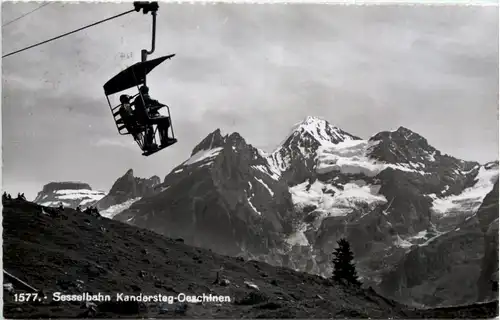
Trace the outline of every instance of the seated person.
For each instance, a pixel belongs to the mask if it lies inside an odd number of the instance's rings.
[[[170,121],[169,117],[159,116],[158,109],[165,106],[149,96],[149,88],[145,85],[139,88],[140,95],[138,95],[134,101],[138,117],[145,123],[150,125],[147,131],[146,138],[148,145],[152,144],[154,137],[154,130],[152,130],[152,125],[156,124],[160,135],[160,142],[162,146],[167,144],[170,139],[168,137],[168,129],[170,125]]]
[[[135,140],[137,138],[139,133],[137,120],[134,112],[131,106],[130,101],[130,96],[126,95],[121,95],[120,98],[121,105],[119,113],[128,132],[132,134]]]

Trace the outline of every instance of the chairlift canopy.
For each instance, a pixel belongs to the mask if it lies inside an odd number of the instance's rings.
[[[122,71],[105,83],[104,88],[105,94],[108,96],[112,94],[126,90],[130,88],[144,84],[146,75],[153,70],[153,69],[166,60],[172,58],[176,54],[171,54],[169,55],[160,57],[155,59],[142,62],[135,63],[135,64]]]

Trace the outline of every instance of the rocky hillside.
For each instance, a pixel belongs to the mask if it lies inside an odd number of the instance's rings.
[[[287,138],[272,153],[266,153],[250,145],[237,133],[223,136],[218,129],[210,134],[194,148],[190,157],[167,175],[155,194],[134,203],[130,208],[115,216],[115,219],[152,230],[169,237],[183,237],[188,244],[209,248],[221,254],[249,257],[277,265],[327,276],[331,274],[330,254],[340,237],[346,237],[351,242],[356,258],[357,266],[365,284],[386,290],[391,295],[417,305],[455,305],[462,302],[471,303],[480,300],[476,293],[466,292],[451,295],[452,283],[443,280],[436,289],[444,292],[440,297],[432,298],[428,294],[412,295],[412,286],[402,283],[391,289],[383,282],[411,258],[416,247],[425,247],[437,237],[454,239],[453,232],[477,213],[485,197],[498,179],[498,162],[482,165],[476,162],[464,161],[442,153],[430,145],[425,138],[407,128],[381,132],[365,140],[344,131],[321,119],[309,117],[302,122],[295,125]],[[483,255],[481,250],[474,256],[466,255],[465,250],[460,244],[450,240],[457,255],[461,255],[478,269]],[[445,262],[437,270],[433,277],[445,277],[447,270]],[[470,237],[475,237],[473,229],[462,229]],[[476,283],[477,278],[470,277],[468,281]],[[445,258],[439,254],[438,264]]]
[[[76,214],[75,210],[50,208],[19,200],[12,200],[4,203],[3,222],[3,268],[37,290],[42,290],[48,299],[37,302],[15,302],[12,295],[4,294],[4,317],[9,318],[72,318],[76,317],[105,318],[113,317],[138,318],[166,318],[179,317],[178,311],[190,318],[309,318],[346,317],[397,318],[416,317],[414,313],[402,306],[380,296],[371,290],[348,288],[320,277],[254,261],[247,261],[238,258],[222,256],[205,249],[188,246],[179,239],[175,240],[119,222],[83,213]],[[132,295],[160,294],[175,297],[180,293],[191,295],[217,295],[229,297],[229,301],[222,303],[212,302],[180,304],[152,302],[141,304],[115,302],[117,292]],[[54,292],[65,294],[79,294],[83,292],[107,294],[112,295],[112,302],[95,302],[96,306],[79,302],[54,301]],[[4,288],[13,285],[14,291],[23,292],[23,288],[17,282],[5,283]],[[222,270],[218,282],[216,274],[218,270]]]
[[[492,318],[498,316],[498,301],[451,308],[427,309],[411,309],[381,296],[371,289],[358,289],[342,285],[321,277],[259,262],[219,255],[209,250],[188,246],[180,239],[173,240],[149,231],[91,214],[77,213],[69,208],[61,210],[19,200],[7,200],[3,205],[3,269],[9,273],[4,275],[3,315],[7,318],[177,318],[181,316],[196,318],[377,318],[385,319],[448,318]],[[182,303],[178,301],[137,303],[116,301],[119,293],[131,296],[160,294],[171,299],[181,294],[222,296],[230,299],[223,303],[206,301],[193,303]],[[84,293],[110,295],[111,301],[79,302],[55,301],[55,291],[68,296]],[[35,292],[48,298],[40,301],[16,302],[12,293]],[[12,276],[16,277],[25,284],[15,281]]]
[[[94,205],[105,196],[105,192],[101,191],[94,191],[88,184],[79,182],[52,182],[45,185],[42,190],[37,195],[34,202],[42,205],[56,207],[61,204],[65,207],[75,208],[79,206],[86,207]]]
[[[155,193],[155,187],[160,184],[161,180],[157,175],[147,179],[135,177],[132,169],[129,169],[123,176],[117,179],[106,196],[96,203],[96,206],[103,216],[110,218],[126,209],[136,201],[143,197],[146,197]]]

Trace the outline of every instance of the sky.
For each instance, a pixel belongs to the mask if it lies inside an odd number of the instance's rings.
[[[239,132],[249,144],[270,152],[287,136],[293,125],[308,116],[320,117],[354,135],[367,139],[378,132],[404,126],[424,136],[429,143],[443,152],[465,160],[484,162],[498,159],[498,6],[357,6],[318,4],[211,4],[159,3],[156,50],[151,58],[172,53],[177,55],[155,69],[148,78],[151,96],[170,106],[178,144],[145,158],[130,136],[119,136],[103,93],[103,84],[124,68],[140,60],[140,49],[151,49],[151,16],[135,12],[44,45],[2,59],[2,90],[3,188],[11,193],[24,192],[29,199],[35,197],[45,184],[54,181],[81,181],[90,184],[93,189],[107,191],[119,176],[131,168],[138,177],[159,176],[163,179],[174,167],[187,159],[196,145],[208,134],[218,128],[224,133]],[[7,53],[131,9],[131,3],[71,3],[55,2],[2,28],[2,53]],[[38,7],[37,2],[2,3],[2,24]]]

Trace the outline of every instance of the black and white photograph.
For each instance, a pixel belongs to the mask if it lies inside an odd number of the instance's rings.
[[[348,3],[262,3],[138,1],[110,2],[49,1],[6,2],[2,2],[2,137],[3,319],[91,318],[183,318],[454,319],[488,319],[498,317],[499,260],[499,3]]]

